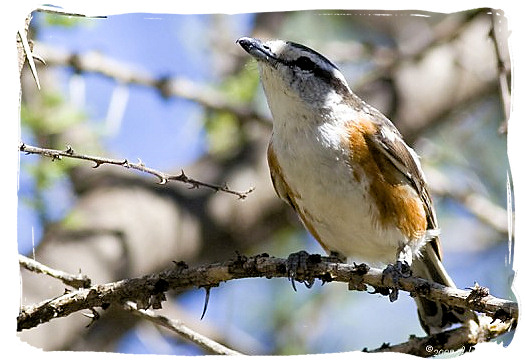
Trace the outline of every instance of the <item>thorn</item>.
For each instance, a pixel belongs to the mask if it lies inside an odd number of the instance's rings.
[[[174,263],[176,267],[180,268],[181,270],[186,269],[188,269],[189,265],[185,263],[187,262],[181,261],[172,261],[172,263]]]
[[[25,29],[21,29],[17,32],[21,40],[22,44],[31,72],[35,80],[37,87],[39,90],[41,89],[39,80],[38,75],[36,70],[36,66],[34,62],[33,56],[25,31]]]
[[[239,199],[246,199],[248,195],[249,194],[253,192],[254,190],[255,192],[255,187],[250,187],[247,191],[243,192],[238,195],[239,197]]]
[[[200,318],[202,320],[204,317],[207,310],[208,305],[209,301],[211,287],[210,286],[206,286],[204,287],[206,292],[205,299],[205,301],[203,310],[202,314]]]
[[[33,55],[32,53],[33,59],[37,60],[42,63],[42,64],[47,66],[46,62],[45,61],[42,57],[38,55],[33,53]]]
[[[295,293],[296,291],[297,293],[297,289],[295,284],[295,280],[293,276],[290,276],[288,277],[290,281],[291,280],[292,287]]]
[[[89,328],[96,320],[100,319],[100,314],[93,308],[89,308],[92,313],[91,314],[82,312],[82,315],[91,319],[90,323],[87,326],[86,324],[86,328]]]

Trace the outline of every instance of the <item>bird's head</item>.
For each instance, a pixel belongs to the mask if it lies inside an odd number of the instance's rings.
[[[262,84],[273,114],[278,107],[309,107],[330,109],[334,105],[347,102],[352,94],[344,77],[336,65],[318,52],[303,45],[288,41],[274,40],[263,42],[258,39],[246,37],[238,38],[237,43],[257,61],[260,71]]]

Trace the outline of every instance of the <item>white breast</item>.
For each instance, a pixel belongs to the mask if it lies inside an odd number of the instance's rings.
[[[344,133],[346,128],[330,116],[322,122],[306,122],[300,118],[288,119],[282,123],[282,118],[275,121],[272,141],[273,149],[285,181],[297,196],[295,202],[302,215],[318,234],[322,243],[328,247],[330,251],[336,251],[355,261],[365,261],[371,263],[389,263],[395,261],[397,248],[407,242],[398,229],[392,228],[387,230],[379,228],[374,219],[375,209],[368,194],[366,181],[359,182],[355,179],[350,163],[349,151],[344,142],[349,137]],[[347,114],[348,117],[334,117],[338,119],[351,119],[351,114]]]

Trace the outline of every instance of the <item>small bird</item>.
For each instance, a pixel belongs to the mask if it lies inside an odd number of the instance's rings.
[[[441,263],[441,251],[437,219],[418,156],[405,142],[397,129],[388,118],[354,94],[338,67],[323,55],[303,45],[289,41],[271,40],[264,42],[256,38],[242,37],[236,42],[257,61],[262,84],[273,119],[273,129],[267,154],[272,182],[277,194],[295,210],[305,227],[327,252],[358,262],[367,262],[373,265],[409,266],[414,275],[448,286],[455,286]],[[419,297],[416,300],[420,323],[428,334],[441,331],[456,323],[464,323],[477,318],[473,312],[454,308]]]

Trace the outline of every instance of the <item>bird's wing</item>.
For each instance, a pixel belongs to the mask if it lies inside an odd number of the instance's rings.
[[[402,178],[415,189],[421,199],[427,215],[427,229],[431,229],[438,230],[437,218],[426,182],[417,154],[405,143],[397,129],[389,121],[376,126],[378,130],[367,138],[368,145],[377,163],[380,168],[393,167]],[[431,242],[432,246],[440,259],[442,254],[439,240],[436,236]],[[384,172],[384,174],[392,174],[392,172]]]

